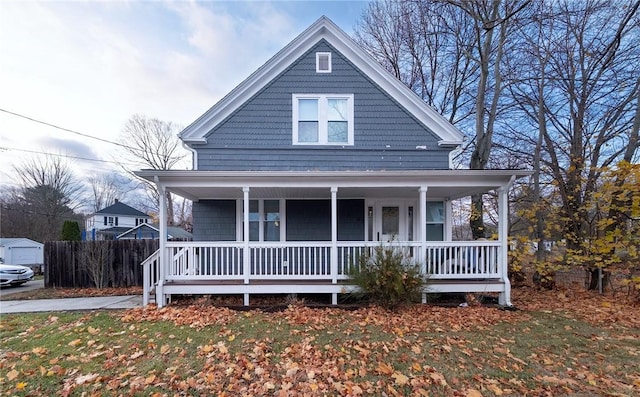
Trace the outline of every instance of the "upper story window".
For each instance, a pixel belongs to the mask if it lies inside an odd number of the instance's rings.
[[[299,145],[353,145],[354,139],[354,98],[353,94],[293,94],[293,143]]]
[[[316,73],[331,73],[332,69],[331,52],[316,52]]]

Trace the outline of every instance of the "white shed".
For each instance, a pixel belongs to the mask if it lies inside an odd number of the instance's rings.
[[[4,264],[21,265],[29,267],[35,270],[40,270],[44,263],[44,244],[25,238],[0,238],[0,258],[3,258]]]

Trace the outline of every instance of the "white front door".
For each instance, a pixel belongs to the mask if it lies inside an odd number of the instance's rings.
[[[408,203],[404,201],[383,201],[375,203],[372,207],[373,211],[372,219],[373,223],[371,240],[384,242],[399,241],[409,241],[413,240],[414,232],[413,212],[414,206],[412,203]]]

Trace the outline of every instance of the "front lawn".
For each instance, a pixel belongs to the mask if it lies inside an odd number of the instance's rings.
[[[640,332],[637,308],[617,299],[573,292],[517,292],[514,300],[521,310],[511,312],[487,307],[447,308],[418,304],[392,313],[378,308],[347,310],[336,308],[322,309],[294,306],[280,312],[266,313],[256,310],[242,312],[211,306],[205,299],[187,306],[173,305],[160,310],[154,308],[112,312],[25,314],[3,316],[0,328],[0,389],[3,395],[51,396],[56,395],[184,395],[451,395],[458,396],[523,395],[636,395],[640,393]]]

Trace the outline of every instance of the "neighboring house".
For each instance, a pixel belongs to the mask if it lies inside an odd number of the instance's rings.
[[[157,224],[142,223],[135,227],[115,237],[119,240],[124,239],[159,239],[160,234],[159,227]],[[167,226],[167,241],[189,241],[193,240],[192,234],[182,228],[173,226]]]
[[[157,184],[162,197],[168,191],[193,201],[193,242],[170,242],[161,237],[159,250],[144,262],[144,303],[153,292],[160,307],[164,306],[173,294],[242,294],[248,306],[250,294],[295,293],[327,293],[335,304],[339,294],[353,290],[347,271],[361,253],[381,244],[392,244],[411,253],[430,277],[429,292],[499,292],[501,304],[510,305],[510,285],[507,275],[507,192],[514,179],[530,173],[516,170],[450,170],[450,154],[461,146],[464,135],[374,60],[330,20],[323,16],[182,132],[180,137],[193,153],[193,170],[143,170],[135,173]],[[497,241],[452,241],[451,200],[493,190],[497,192],[499,205],[499,236]],[[166,236],[166,201],[160,203],[160,236]]]
[[[37,272],[41,272],[44,261],[44,244],[38,242],[27,238],[0,238],[0,257],[5,264],[26,266]]]
[[[151,217],[144,213],[119,201],[116,199],[114,204],[104,208],[96,212],[88,217],[86,223],[86,240],[110,240],[136,226],[151,222]]]

